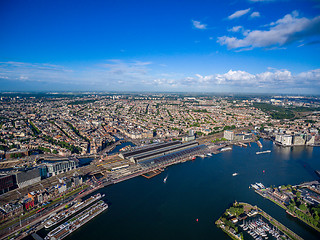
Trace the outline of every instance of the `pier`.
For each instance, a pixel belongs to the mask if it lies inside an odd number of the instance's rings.
[[[151,171],[144,174],[142,176],[148,179],[149,179],[158,175],[164,170],[162,169],[157,169],[152,171]]]

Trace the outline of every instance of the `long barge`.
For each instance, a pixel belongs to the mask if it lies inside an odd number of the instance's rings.
[[[74,214],[78,212],[87,206],[100,199],[105,196],[103,195],[105,194],[102,195],[99,193],[95,195],[82,202],[78,202],[73,206],[70,209],[64,210],[59,213],[58,214],[51,217],[44,222],[44,226],[46,229],[50,228],[66,219]]]
[[[266,153],[270,153],[272,151],[270,150],[266,150],[264,151],[256,152],[257,155]]]
[[[77,215],[65,223],[62,224],[57,227],[48,233],[46,237],[45,236],[45,240],[60,240],[66,237],[80,227],[107,209],[108,209],[108,204],[101,200],[100,201],[96,203],[87,209]]]

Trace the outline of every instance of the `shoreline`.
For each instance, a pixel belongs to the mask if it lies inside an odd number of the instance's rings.
[[[102,183],[101,185],[97,186],[97,188],[91,190],[80,195],[83,197],[87,196],[92,193],[95,192],[101,188],[109,186],[138,176],[142,176],[146,173],[142,172],[138,172],[124,176],[120,178],[113,180],[108,180],[105,182],[103,181],[107,179],[101,179]],[[187,158],[177,159],[179,160],[174,160],[166,165],[166,167],[168,167],[172,165],[182,163],[187,161],[192,160],[192,157],[185,157]],[[157,166],[151,169],[148,169],[148,172],[155,171],[160,169],[164,167],[162,166]],[[15,231],[15,232],[20,230],[24,228],[28,225],[33,226],[30,223],[20,228]],[[274,143],[274,141],[270,140],[271,139],[261,137],[260,139],[271,141]],[[245,141],[245,143],[252,143],[257,141],[252,140],[250,141]],[[222,153],[220,152],[222,151],[216,150],[215,154]],[[208,148],[205,150],[210,151],[211,151],[207,144],[205,144]],[[36,219],[33,224],[34,226],[37,222],[37,221]],[[278,204],[278,205],[286,210],[288,210],[287,209],[283,207]],[[195,156],[199,156],[198,152]],[[311,147],[318,147],[315,145]],[[230,143],[230,145],[235,145],[231,143]],[[55,211],[55,210],[51,212],[49,213],[51,213]],[[49,215],[49,214],[44,216],[44,217]],[[305,224],[307,224],[311,227],[308,223]],[[306,221],[301,220],[304,222]],[[318,229],[315,230],[319,231]],[[8,234],[11,235],[12,233]],[[4,236],[7,237],[8,235]],[[229,146],[227,145],[226,145],[224,146]],[[241,146],[239,147],[244,147],[242,146]],[[32,233],[31,231],[30,234]]]

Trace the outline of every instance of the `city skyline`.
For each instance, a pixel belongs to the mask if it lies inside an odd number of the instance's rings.
[[[233,92],[303,94],[318,94],[320,89],[320,69],[318,57],[320,52],[320,1],[271,1],[244,0],[223,2],[217,1],[186,1],[182,4],[178,2],[160,1],[149,3],[145,1],[95,1],[91,3],[84,1],[53,2],[33,1],[2,1],[0,9],[1,30],[0,49],[0,91],[131,91],[170,92]]]

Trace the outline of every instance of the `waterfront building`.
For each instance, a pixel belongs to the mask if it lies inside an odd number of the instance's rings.
[[[34,199],[30,197],[27,198],[23,201],[23,205],[24,207],[27,211],[34,207]]]
[[[277,134],[275,137],[275,141],[279,143],[284,146],[291,146],[293,143],[293,136],[291,135]]]
[[[224,138],[230,141],[233,141],[235,137],[235,135],[234,131],[230,130],[225,130],[224,133]]]
[[[59,174],[67,172],[78,167],[78,162],[75,160],[66,160],[68,161],[53,162],[55,163],[49,162],[51,163],[45,163],[46,168],[47,166],[47,171],[49,176],[55,176]]]
[[[306,145],[314,145],[315,143],[315,136],[313,135],[306,135]]]
[[[301,134],[299,135],[294,135],[293,140],[293,145],[305,145],[305,136]]]
[[[277,142],[282,143],[283,135],[284,134],[277,134],[275,137],[275,141]]]
[[[235,135],[233,140],[236,141],[240,141],[244,140],[244,134],[237,134]]]
[[[22,213],[23,209],[23,206],[19,203],[9,203],[0,207],[0,220],[5,220],[10,218],[18,214]]]
[[[294,138],[290,135],[284,135],[282,140],[282,144],[285,146],[291,146],[292,144],[292,140]]]
[[[15,176],[13,175],[3,175],[1,176],[0,174],[0,194],[2,194],[13,189],[16,184],[15,183]]]
[[[19,188],[22,188],[33,184],[41,181],[40,173],[38,168],[36,168],[31,170],[25,171],[21,171],[17,173],[16,174],[16,181]]]
[[[124,159],[127,159],[135,163],[141,163],[148,160],[162,156],[168,155],[169,154],[187,149],[198,146],[199,145],[196,141],[183,143],[180,141],[174,141],[172,142],[162,143],[156,144],[152,144],[146,147],[131,151],[123,153],[121,153],[118,155]]]
[[[194,141],[195,139],[195,135],[192,136],[188,135],[187,136],[183,136],[182,139],[183,143],[184,142]]]

